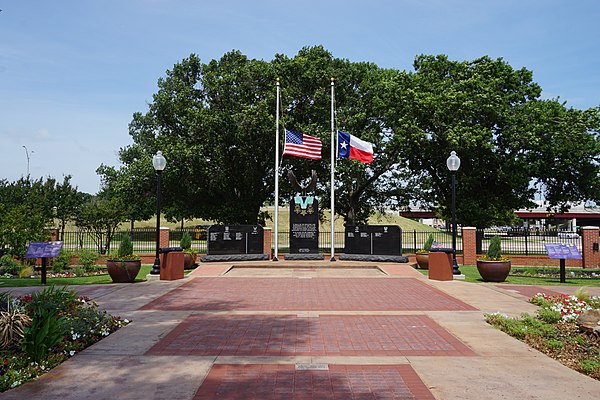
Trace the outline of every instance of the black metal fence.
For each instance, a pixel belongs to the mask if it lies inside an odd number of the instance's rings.
[[[582,242],[580,234],[576,232],[561,231],[553,230],[512,229],[504,230],[478,229],[476,232],[476,249],[478,254],[482,254],[486,252],[492,237],[499,236],[501,240],[502,253],[512,255],[543,255],[547,254],[544,244],[549,243],[560,243],[574,245],[581,251],[582,246]]]
[[[156,229],[148,228],[139,228],[137,229],[116,231],[112,236],[105,232],[97,232],[82,229],[75,231],[65,231],[64,235],[61,239],[66,250],[75,251],[79,249],[93,249],[102,254],[110,254],[116,252],[119,246],[121,238],[125,235],[129,235],[132,239],[133,249],[134,253],[154,253],[156,246]],[[206,231],[195,228],[187,229],[173,229],[169,231],[169,246],[179,246],[180,241],[184,232],[188,232],[192,239],[192,249],[199,253],[206,253],[207,248]]]
[[[529,230],[516,230],[502,231],[485,229],[476,231],[477,254],[482,254],[486,252],[491,238],[496,235],[500,237],[503,254],[512,255],[546,255],[544,243],[562,243],[576,245],[581,252],[581,236],[576,232]],[[82,248],[93,249],[103,254],[109,254],[117,250],[122,236],[127,234],[131,237],[135,253],[153,253],[156,245],[156,230],[152,228],[140,228],[132,230],[123,230],[115,232],[109,240],[109,235],[105,232],[98,233],[88,230],[65,231],[63,241],[63,248],[74,251]],[[422,248],[430,233],[438,246],[451,248],[452,244],[452,233],[448,231],[439,231],[429,232],[402,230],[402,254],[413,254]],[[207,237],[205,228],[170,229],[169,246],[178,246],[184,232],[188,232],[192,239],[192,248],[199,253],[207,253]],[[331,247],[331,236],[329,231],[320,231],[319,236],[319,251],[324,252],[329,252]],[[282,254],[289,250],[289,231],[278,231],[278,249]],[[344,232],[334,232],[334,246],[336,254],[344,251]],[[459,229],[457,237],[457,252],[462,254],[462,237]]]

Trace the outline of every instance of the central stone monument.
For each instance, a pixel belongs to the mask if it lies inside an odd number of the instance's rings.
[[[292,171],[288,171],[288,177],[294,189],[298,193],[290,200],[290,228],[289,232],[290,253],[285,255],[285,259],[290,260],[323,260],[323,254],[319,253],[318,241],[319,237],[319,220],[318,199],[312,195],[307,195],[308,192],[314,192],[316,187],[317,179],[316,171],[313,170],[309,184],[305,188],[300,185]]]

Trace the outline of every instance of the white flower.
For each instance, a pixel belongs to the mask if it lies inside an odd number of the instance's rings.
[[[72,350],[70,351],[69,352],[69,356],[71,356],[71,357],[75,355],[76,353],[76,351]]]

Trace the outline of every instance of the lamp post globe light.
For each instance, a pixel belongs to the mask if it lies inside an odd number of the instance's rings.
[[[457,156],[455,151],[451,151],[450,155],[447,160],[447,168],[451,171],[452,175],[452,203],[451,207],[452,217],[452,238],[453,260],[453,275],[461,275],[456,258],[456,242],[457,234],[456,211],[456,172],[460,166],[460,158]]]
[[[156,210],[156,251],[155,260],[154,264],[150,273],[152,275],[160,275],[160,260],[159,256],[160,248],[159,250],[160,242],[160,224],[161,202],[160,200],[161,196],[161,186],[160,181],[162,172],[166,166],[166,160],[161,151],[160,150],[153,156],[152,163],[154,168],[156,172],[157,180]]]

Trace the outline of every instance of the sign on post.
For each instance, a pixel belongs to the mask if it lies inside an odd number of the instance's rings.
[[[544,245],[549,257],[551,258],[560,259],[560,282],[565,284],[566,280],[566,266],[565,259],[583,259],[576,245],[559,243],[545,243]]]
[[[63,244],[63,241],[52,241],[48,242],[30,242],[26,251],[25,258],[35,259],[40,258],[42,259],[41,282],[42,284],[46,284],[47,266],[47,258],[53,258],[58,256]]]

